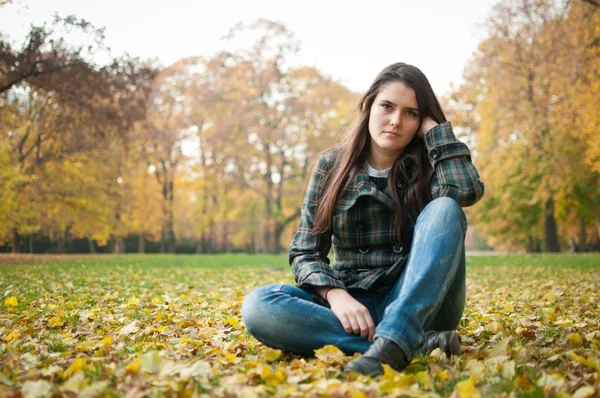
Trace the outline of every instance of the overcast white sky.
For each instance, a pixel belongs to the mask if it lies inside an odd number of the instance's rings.
[[[145,58],[158,58],[165,67],[183,57],[197,55],[210,56],[223,47],[219,39],[241,20],[249,22],[262,18],[280,21],[296,34],[301,43],[301,63],[316,67],[359,93],[366,90],[377,73],[386,65],[399,61],[410,63],[418,67],[428,76],[436,93],[441,96],[448,91],[450,82],[460,83],[463,68],[480,41],[485,37],[485,21],[495,1],[491,0],[365,0],[309,0],[292,2],[283,0],[210,0],[14,0],[13,4],[0,8],[0,32],[19,42],[23,40],[31,23],[50,21],[55,11],[64,16],[70,14],[86,19],[98,27],[106,26],[106,43],[117,56],[124,52]]]

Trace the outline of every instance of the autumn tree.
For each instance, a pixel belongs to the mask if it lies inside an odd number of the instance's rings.
[[[162,252],[175,252],[176,243],[195,241],[197,252],[240,250],[278,252],[298,217],[303,188],[310,165],[319,152],[330,146],[350,123],[356,95],[315,68],[294,65],[298,44],[292,33],[281,24],[265,20],[235,26],[226,39],[254,37],[250,45],[224,51],[210,58],[194,57],[182,59],[159,72],[140,61],[121,56],[106,66],[93,63],[86,48],[69,46],[58,32],[65,27],[93,35],[101,43],[91,49],[101,51],[103,32],[84,21],[71,17],[57,20],[50,26],[33,27],[24,46],[20,48],[3,40],[0,86],[4,88],[0,105],[3,117],[0,160],[11,166],[0,178],[0,184],[8,190],[0,195],[3,215],[0,231],[4,243],[12,236],[13,250],[18,250],[23,237],[38,233],[58,241],[60,250],[67,250],[71,238],[88,239],[90,251],[108,243],[111,251],[122,253],[126,236],[138,235],[138,251],[145,251],[145,241],[160,239]]]
[[[11,230],[13,251],[20,251],[20,235],[28,235],[40,230],[43,217],[48,218],[47,209],[42,206],[48,203],[39,197],[39,179],[73,159],[78,162],[89,153],[106,149],[116,141],[127,147],[127,135],[134,123],[145,116],[146,96],[155,73],[153,68],[128,57],[115,58],[108,65],[99,66],[84,58],[83,53],[102,49],[102,32],[85,21],[70,17],[63,19],[57,17],[52,25],[33,26],[24,45],[19,50],[4,37],[0,42],[0,87],[2,91],[0,104],[3,114],[3,121],[0,130],[5,150],[9,154],[11,166],[16,167],[23,178],[10,194],[19,197],[20,206],[12,208],[9,217],[3,219],[1,231],[5,235]],[[69,46],[62,37],[56,37],[58,30],[67,28],[91,34],[96,46],[84,47]],[[63,184],[65,191],[63,198],[71,188]]]
[[[250,24],[239,23],[230,32],[226,39],[253,37],[252,46],[237,49],[230,58],[228,83],[238,87],[237,91],[242,93],[238,107],[243,113],[239,125],[231,132],[244,150],[244,156],[236,156],[230,166],[242,184],[261,198],[263,210],[258,219],[256,234],[262,235],[263,246],[261,251],[276,252],[281,251],[280,242],[283,231],[299,216],[299,200],[310,161],[319,149],[308,145],[315,142],[314,137],[338,135],[349,122],[349,105],[355,97],[351,92],[313,68],[291,66],[299,46],[293,34],[284,25],[266,20],[259,20]]]
[[[473,212],[481,225],[497,244],[534,250],[542,246],[537,242],[542,236],[547,251],[560,251],[558,221],[568,222],[574,212],[589,218],[599,209],[588,204],[598,198],[598,173],[580,155],[589,151],[591,142],[581,134],[583,123],[577,123],[578,113],[590,105],[575,101],[585,92],[581,84],[589,79],[592,64],[598,60],[597,55],[590,56],[589,50],[597,36],[597,29],[589,19],[597,12],[583,2],[557,3],[550,1],[515,0],[497,5],[490,21],[490,35],[479,47],[473,59],[465,70],[465,83],[451,96],[449,109],[458,123],[476,134],[480,169],[486,185],[486,200]]]

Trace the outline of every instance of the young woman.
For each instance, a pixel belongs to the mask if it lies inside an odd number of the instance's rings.
[[[467,222],[461,207],[472,205],[483,196],[484,186],[471,160],[468,147],[457,140],[426,77],[417,67],[397,62],[383,69],[358,104],[359,117],[343,142],[319,156],[314,165],[305,195],[299,227],[290,246],[289,259],[297,285],[268,285],[255,290],[246,297],[241,311],[248,332],[266,345],[305,355],[325,345],[333,344],[349,355],[358,352],[365,354],[348,364],[346,370],[375,375],[382,374],[382,362],[399,371],[407,366],[417,350],[427,353],[438,347],[449,354],[461,354],[456,330],[463,312],[466,300],[464,239]],[[335,261],[332,266],[327,256],[333,243]]]

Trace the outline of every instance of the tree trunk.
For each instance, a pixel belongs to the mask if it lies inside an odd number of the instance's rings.
[[[59,236],[58,241],[58,245],[57,249],[58,253],[63,254],[65,253],[65,241],[64,236]]]
[[[120,253],[124,253],[124,239],[121,237],[114,239],[113,253],[118,254]]]
[[[69,226],[65,232],[66,253],[72,254],[74,251],[74,247],[73,240],[72,236],[70,232],[70,228]]]
[[[266,188],[264,215],[264,219],[265,227],[263,232],[264,234],[264,242],[265,252],[270,253],[274,253],[274,249],[272,246],[272,242],[273,236],[271,232],[272,224],[273,183],[271,174],[272,160],[270,151],[271,149],[271,145],[267,144],[263,146],[266,158],[266,172],[263,177],[265,182]]]
[[[163,227],[161,230],[161,235],[159,248],[159,252],[163,255],[166,251],[166,238],[164,226]]]
[[[173,209],[174,201],[174,185],[172,181],[168,183],[167,190],[167,243],[168,252],[174,255],[176,251],[175,246],[174,221]]]
[[[96,254],[96,250],[94,242],[94,240],[87,238],[89,249],[90,254]]]
[[[270,206],[270,202],[267,198],[265,201],[265,212],[263,222],[263,252],[267,253],[271,253],[271,249],[270,245],[271,241],[271,220],[270,216],[271,216],[269,208]]]
[[[587,237],[586,236],[586,225],[584,217],[580,217],[580,239],[579,252],[585,252],[587,251],[586,244]]]
[[[207,236],[210,231],[210,222],[208,231],[203,230],[201,234],[200,238],[197,243],[196,249],[196,253],[207,253],[207,243],[208,241]],[[209,217],[208,211],[209,205],[209,196],[208,189],[203,189],[203,201],[204,205],[202,209],[201,215],[201,219],[204,224],[207,217]],[[204,158],[201,152],[200,158],[201,162],[204,166]]]
[[[560,247],[558,237],[557,226],[556,221],[554,215],[554,204],[552,199],[550,199],[546,202],[545,227],[545,234],[546,252],[560,252]]]
[[[528,252],[532,253],[535,252],[536,247],[535,246],[535,241],[533,237],[532,236],[528,236]]]
[[[284,230],[284,226],[283,223],[277,222],[276,221],[274,228],[273,239],[273,243],[274,253],[278,254],[283,252],[283,248],[282,248],[280,243],[281,241],[281,236]]]
[[[208,227],[208,233],[206,245],[207,253],[215,253],[217,248],[215,236],[216,234],[216,229],[214,221],[210,220]]]
[[[21,251],[20,242],[20,238],[18,232],[16,228],[13,228],[13,235],[12,252],[15,253],[20,253]]]
[[[230,242],[228,236],[229,229],[228,226],[228,222],[224,220],[223,223],[222,240],[223,238],[223,252],[227,253],[231,253],[231,247]]]
[[[285,250],[281,245],[281,236],[286,228],[290,223],[298,218],[301,214],[301,208],[298,208],[294,213],[285,219],[281,222],[275,222],[274,237],[273,241],[275,249],[276,249],[276,253],[281,253]],[[278,204],[279,209],[281,210],[280,204]]]
[[[29,254],[33,254],[33,243],[34,235],[32,234],[28,236],[29,250]]]
[[[140,234],[138,236],[138,253],[145,253],[145,241],[144,237]]]
[[[573,236],[570,236],[569,239],[569,252],[570,252],[574,253],[578,251],[578,250],[575,239]]]

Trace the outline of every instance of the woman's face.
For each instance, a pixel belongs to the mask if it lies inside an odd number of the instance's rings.
[[[370,157],[396,158],[401,155],[407,145],[411,142],[419,127],[419,111],[414,90],[410,87],[401,82],[389,82],[382,86],[371,107],[368,126],[371,139],[371,152]]]

